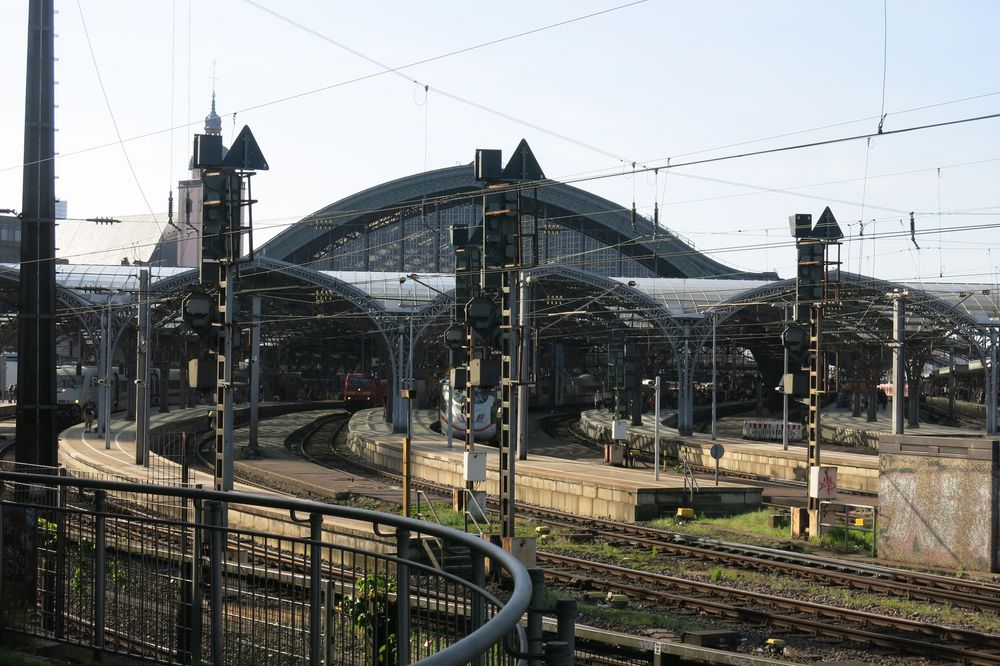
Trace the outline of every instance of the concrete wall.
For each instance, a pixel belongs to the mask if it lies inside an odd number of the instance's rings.
[[[730,513],[760,506],[762,492],[760,488],[728,485],[722,488],[704,487],[691,498],[683,487],[663,485],[637,488],[626,483],[617,486],[610,482],[597,487],[588,476],[582,480],[560,475],[560,471],[534,468],[530,474],[518,472],[516,493],[518,501],[581,515],[629,521],[653,519],[663,515],[672,515],[678,506],[693,507],[699,512]],[[351,451],[373,464],[398,473],[402,470],[402,436],[370,431],[361,414],[352,418],[348,441]],[[413,449],[411,456],[411,474],[415,477],[457,487],[464,487],[461,457]],[[499,495],[498,451],[490,447],[477,447],[478,451],[487,451],[487,478],[478,488],[491,495]]]
[[[998,441],[978,438],[955,438],[901,435],[882,435],[880,455],[880,487],[877,544],[879,557],[931,566],[998,572]]]

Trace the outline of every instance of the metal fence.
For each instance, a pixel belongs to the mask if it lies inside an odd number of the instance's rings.
[[[529,650],[520,621],[531,600],[532,583],[526,570],[513,556],[483,540],[442,526],[388,514],[276,496],[0,471],[0,625],[6,630],[93,648],[98,651],[174,664],[361,664],[512,664]],[[431,540],[459,553],[463,568],[450,571],[437,568],[424,559],[424,543]],[[349,530],[348,520],[373,528]]]
[[[845,548],[849,547],[852,532],[863,535],[870,534],[870,556],[875,559],[877,552],[878,507],[874,506],[831,501],[821,501],[820,506],[820,512],[819,531],[821,535],[834,530],[842,530]],[[825,522],[831,518],[836,522]]]

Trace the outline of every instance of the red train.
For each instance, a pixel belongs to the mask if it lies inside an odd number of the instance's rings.
[[[349,373],[344,377],[343,396],[344,404],[364,404],[372,406],[382,404],[385,396],[385,384],[373,377],[360,373]]]

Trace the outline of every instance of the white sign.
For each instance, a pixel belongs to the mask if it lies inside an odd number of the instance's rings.
[[[836,499],[837,487],[837,467],[815,466],[811,466],[809,472],[809,497],[821,500],[827,500]]]

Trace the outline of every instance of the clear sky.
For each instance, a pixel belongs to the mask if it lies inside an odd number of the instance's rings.
[[[192,136],[209,110],[213,78],[226,142],[248,123],[271,167],[254,179],[256,240],[267,238],[315,210],[362,189],[405,175],[471,161],[476,148],[502,148],[507,156],[521,138],[528,140],[548,178],[608,177],[575,184],[648,216],[659,201],[661,223],[721,261],[737,268],[795,274],[788,215],[831,207],[847,236],[840,255],[849,270],[889,279],[997,282],[1000,267],[1000,118],[672,169],[671,164],[876,132],[884,108],[884,132],[1000,112],[1000,2],[921,0],[762,1],[584,0],[490,4],[446,1],[416,2],[116,0],[56,0],[57,196],[68,201],[71,218],[166,212],[167,192],[187,171]],[[27,0],[2,0],[0,27],[4,99],[0,112],[0,208],[20,208]],[[909,236],[909,211],[915,211],[916,246]],[[633,164],[660,171],[628,175]]]

